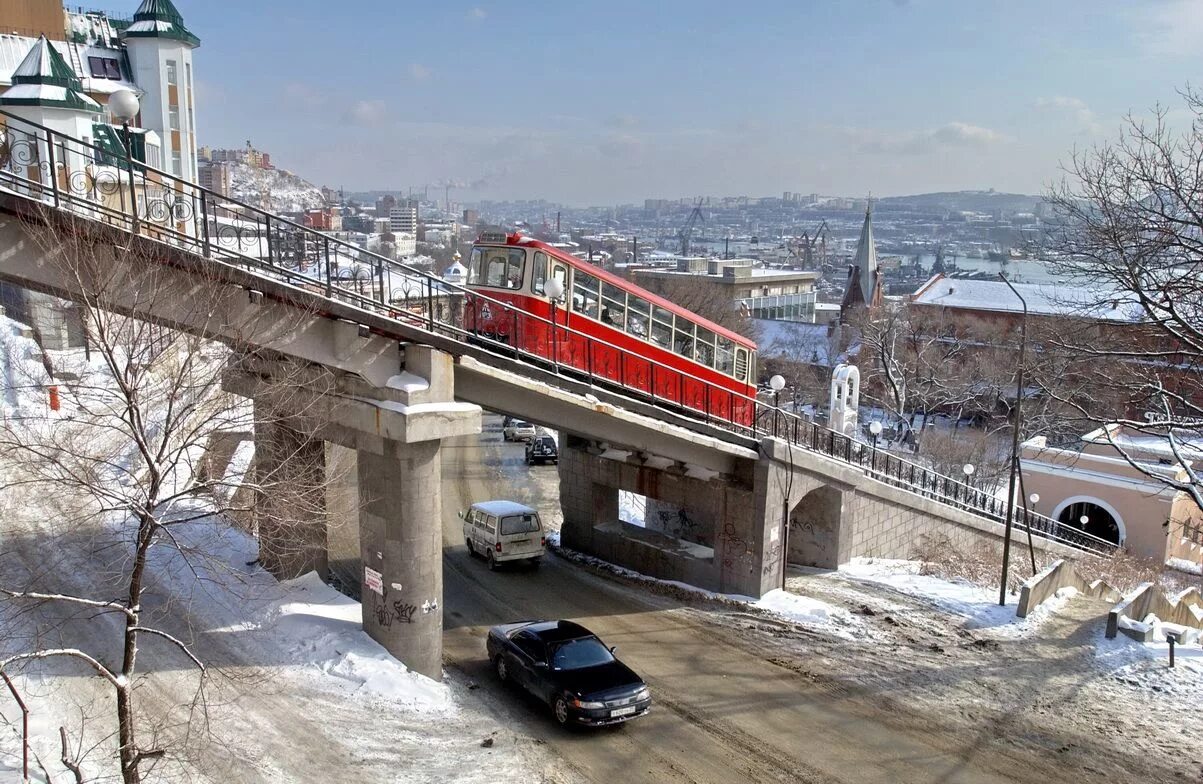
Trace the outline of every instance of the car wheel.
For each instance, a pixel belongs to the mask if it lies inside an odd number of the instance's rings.
[[[541,558],[538,557],[529,559],[528,564],[532,569],[538,569],[541,563]]]
[[[493,550],[489,550],[487,557],[488,567],[490,571],[495,571],[497,568],[497,564]]]
[[[508,680],[508,668],[504,656],[498,655],[495,661],[495,670],[498,678],[502,683],[506,683]]]
[[[563,696],[557,697],[553,705],[553,711],[556,721],[562,726],[568,726],[569,718],[568,709],[568,705]]]

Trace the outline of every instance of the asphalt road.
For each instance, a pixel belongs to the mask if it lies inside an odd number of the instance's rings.
[[[555,467],[527,469],[521,466],[521,446],[502,443],[496,418],[486,417],[484,435],[446,444],[444,462],[445,663],[479,684],[478,693],[530,739],[562,758],[566,781],[623,782],[844,782],[894,784],[902,782],[1045,782],[1060,779],[1056,758],[995,741],[982,731],[940,730],[939,716],[914,717],[863,700],[771,659],[753,640],[706,622],[704,613],[598,576],[576,564],[549,555],[542,569],[489,572],[484,562],[468,555],[456,511],[475,501],[506,497],[554,507]],[[485,634],[491,624],[536,618],[570,618],[589,626],[650,684],[655,702],[652,714],[617,728],[571,733],[556,726],[547,708],[498,683],[483,652]]]

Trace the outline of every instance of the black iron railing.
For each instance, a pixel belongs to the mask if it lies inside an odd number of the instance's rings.
[[[146,163],[0,111],[0,188],[40,203],[188,251],[215,262],[238,267],[423,332],[436,334],[498,354],[620,389],[626,395],[747,437],[776,436],[794,445],[861,468],[880,481],[997,522],[1005,521],[1006,503],[994,495],[891,454],[695,375],[664,365],[550,319],[537,316],[475,290],[448,283],[435,275],[174,176]],[[1056,521],[1022,509],[1017,529],[1088,551],[1110,552],[1116,545]],[[490,313],[487,330],[481,327],[485,311]]]

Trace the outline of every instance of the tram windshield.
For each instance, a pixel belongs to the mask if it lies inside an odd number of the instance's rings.
[[[468,285],[485,286],[508,289],[522,288],[526,254],[524,250],[519,248],[478,248],[473,249],[468,269]]]

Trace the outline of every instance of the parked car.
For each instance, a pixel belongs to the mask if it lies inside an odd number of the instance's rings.
[[[527,465],[540,464],[548,462],[558,463],[558,447],[556,441],[550,434],[541,433],[536,435],[527,442],[525,449],[525,461]]]
[[[485,558],[491,570],[505,562],[524,560],[533,566],[537,566],[545,552],[546,540],[538,512],[532,508],[512,501],[496,500],[476,503],[466,510],[460,512],[459,516],[463,523],[463,533],[469,553]]]
[[[508,441],[521,440],[527,440],[536,436],[536,429],[533,424],[517,419],[511,419],[507,424],[503,423],[503,427],[502,431],[504,440]]]
[[[494,670],[501,681],[515,683],[550,706],[557,722],[562,725],[598,726],[623,722],[646,715],[652,705],[649,688],[638,675],[614,656],[615,648],[607,648],[598,637],[579,624],[565,620],[552,621],[542,620],[492,626],[487,637],[486,649]]]

